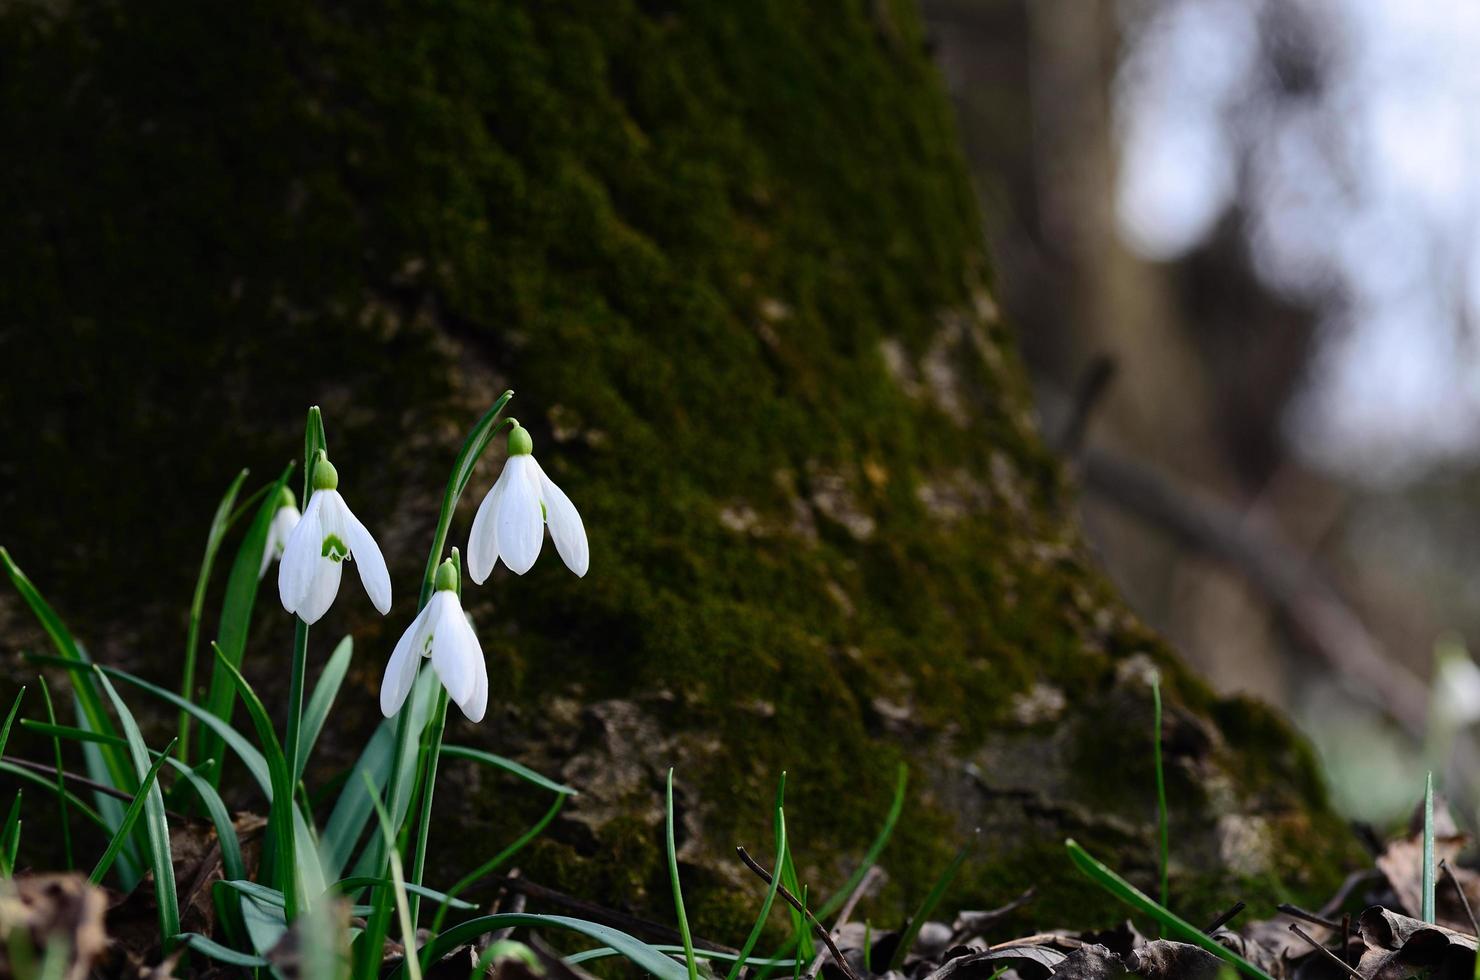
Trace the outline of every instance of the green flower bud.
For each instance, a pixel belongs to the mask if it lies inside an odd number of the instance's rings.
[[[532,439],[527,430],[515,422],[508,437],[508,452],[510,456],[525,455],[532,454]]]
[[[285,484],[280,490],[278,497],[277,509],[290,508],[296,508],[296,496]]]
[[[435,591],[456,591],[459,583],[459,574],[453,559],[445,559],[438,569],[434,581]]]
[[[337,470],[320,449],[314,465],[312,484],[314,490],[337,490],[338,482]]]

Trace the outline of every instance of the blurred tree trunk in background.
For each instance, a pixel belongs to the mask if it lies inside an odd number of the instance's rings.
[[[1193,913],[1227,905],[1237,879],[1273,877],[1316,894],[1339,878],[1349,846],[1304,748],[1266,708],[1212,697],[1121,604],[1086,555],[1061,467],[1033,429],[1029,388],[997,305],[953,121],[910,4],[685,3],[649,2],[188,6],[164,14],[112,3],[7,7],[0,22],[5,267],[0,272],[3,542],[99,657],[173,681],[193,578],[214,499],[242,464],[264,480],[297,452],[304,407],[322,403],[343,494],[382,541],[399,594],[383,621],[351,587],[313,636],[316,658],[352,629],[358,657],[317,778],[348,762],[375,721],[374,693],[386,655],[408,620],[441,486],[462,432],[507,384],[545,466],[581,509],[591,536],[592,572],[577,582],[549,555],[522,579],[502,574],[467,596],[491,663],[489,720],[448,734],[525,760],[584,790],[526,862],[527,874],[593,899],[650,909],[667,903],[659,836],[661,774],[678,766],[683,858],[697,869],[689,906],[710,929],[744,928],[754,891],[729,854],[736,841],[764,850],[775,778],[788,769],[788,825],[813,891],[841,881],[881,822],[900,760],[913,771],[907,813],[884,862],[893,879],[883,918],[909,907],[973,827],[982,840],[954,900],[992,903],[1039,883],[1041,914],[1112,917],[1102,898],[1068,873],[1060,842],[1073,834],[1144,881],[1154,866],[1149,671],[1159,668],[1168,688],[1175,891]],[[546,803],[485,773],[449,762],[433,839],[446,869],[492,853]],[[246,672],[278,704],[291,627],[266,588]],[[0,608],[8,650],[42,645],[40,634],[8,598]],[[476,473],[452,540],[462,546],[473,509],[497,472],[497,452]]]

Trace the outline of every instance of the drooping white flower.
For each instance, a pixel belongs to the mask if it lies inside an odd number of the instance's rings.
[[[438,569],[433,597],[412,622],[398,642],[387,664],[380,691],[380,706],[386,718],[392,717],[401,708],[414,685],[418,666],[421,658],[430,658],[435,672],[450,698],[470,721],[481,722],[486,710],[488,693],[487,670],[480,644],[461,606],[457,592],[458,573],[450,560]]]
[[[499,558],[518,575],[528,571],[540,553],[546,524],[559,555],[572,572],[583,577],[589,566],[588,542],[580,515],[564,492],[552,482],[532,456],[532,440],[527,431],[516,423],[509,434],[506,466],[478,508],[471,531],[468,552],[468,570],[475,583],[485,582]]]
[[[379,547],[363,524],[355,517],[337,490],[337,472],[327,459],[320,455],[314,466],[313,483],[314,491],[302,516],[288,537],[279,566],[278,582],[281,601],[286,611],[297,614],[306,624],[313,624],[328,610],[339,590],[343,562],[353,559],[357,564],[360,578],[374,606],[383,614],[389,611],[391,603],[391,586],[387,568]]]
[[[279,505],[269,523],[259,574],[259,580],[263,578],[272,561],[280,559],[283,554],[288,538],[299,522],[301,515],[296,505],[296,499],[291,490],[284,486],[279,497]]]
[[[1433,685],[1434,707],[1441,723],[1464,727],[1480,721],[1480,669],[1460,641],[1452,637],[1445,637],[1438,643]]]

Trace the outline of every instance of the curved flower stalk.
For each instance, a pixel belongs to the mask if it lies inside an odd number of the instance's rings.
[[[281,601],[286,610],[311,625],[321,618],[336,597],[340,584],[343,562],[353,559],[357,562],[360,578],[371,601],[383,616],[390,610],[391,586],[387,568],[379,547],[364,525],[355,517],[337,490],[337,471],[322,453],[313,466],[313,493],[301,518],[289,536],[280,562],[278,582]]]
[[[434,596],[412,622],[398,642],[387,664],[380,691],[380,706],[385,717],[390,718],[402,707],[414,684],[420,658],[430,658],[435,672],[450,698],[471,722],[481,722],[486,710],[488,694],[487,670],[480,644],[458,599],[458,573],[455,565],[450,558],[438,568]]]
[[[288,540],[301,518],[294,493],[284,485],[279,493],[279,505],[269,524],[259,572],[259,581],[264,577],[272,561],[281,559]]]
[[[515,422],[508,438],[508,457],[505,467],[479,507],[471,530],[468,551],[469,572],[474,581],[482,585],[500,558],[516,574],[525,574],[533,565],[541,549],[546,524],[559,555],[574,574],[584,577],[589,565],[588,542],[581,517],[565,493],[551,481],[532,455],[532,439],[527,431]]]

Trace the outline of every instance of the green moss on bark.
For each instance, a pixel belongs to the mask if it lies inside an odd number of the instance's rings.
[[[907,910],[972,826],[984,839],[951,901],[995,903],[1034,882],[1051,921],[1111,916],[1107,901],[1070,875],[1059,842],[1071,832],[1145,882],[1153,869],[1148,699],[1137,664],[1162,670],[1188,742],[1172,754],[1177,890],[1196,914],[1226,902],[1237,879],[1276,875],[1290,888],[1317,893],[1339,877],[1351,846],[1327,810],[1307,754],[1282,723],[1255,708],[1216,701],[1121,606],[1085,553],[1061,468],[1036,435],[1010,332],[996,317],[974,206],[943,97],[908,3],[586,3],[490,2],[189,6],[166,13],[99,1],[0,14],[5,269],[0,270],[0,355],[18,376],[3,392],[5,541],[102,655],[166,674],[214,488],[245,462],[264,474],[294,454],[302,406],[322,402],[346,497],[383,540],[399,593],[387,621],[344,599],[319,634],[355,627],[364,710],[326,738],[327,764],[347,759],[370,723],[381,661],[407,617],[442,478],[462,428],[508,383],[544,466],[579,505],[591,535],[592,573],[578,583],[549,555],[527,576],[468,591],[494,677],[489,722],[450,733],[521,756],[589,790],[529,858],[531,874],[596,900],[661,911],[666,901],[656,803],[665,767],[678,764],[693,909],[703,930],[731,939],[746,925],[733,844],[766,850],[775,775],[790,770],[789,813],[805,876],[820,890],[841,881],[886,812],[897,761],[914,767],[908,814],[884,859],[892,880],[876,911],[883,920]],[[435,834],[438,876],[494,849],[545,803],[452,764]],[[247,668],[271,691],[286,633],[278,622],[256,635]],[[1268,854],[1229,871],[1230,819]],[[459,543],[496,464],[477,473],[453,536]]]

